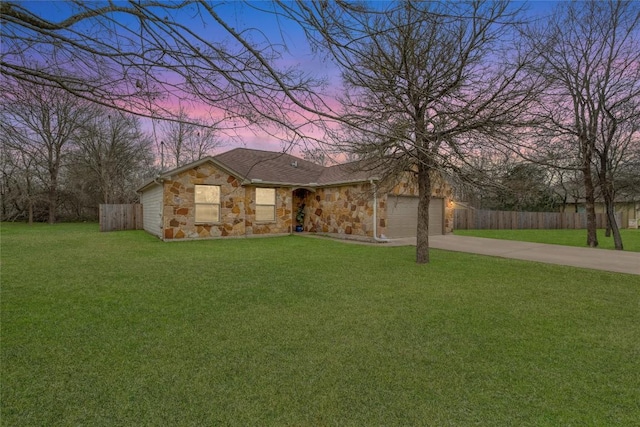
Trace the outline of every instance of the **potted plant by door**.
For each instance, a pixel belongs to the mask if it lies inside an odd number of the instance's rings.
[[[304,218],[305,214],[304,211],[305,205],[303,202],[298,208],[298,210],[296,216],[296,220],[297,224],[295,228],[296,232],[302,232],[304,229]]]

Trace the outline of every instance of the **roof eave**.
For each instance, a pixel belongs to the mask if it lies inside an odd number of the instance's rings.
[[[336,186],[356,184],[376,182],[380,181],[380,177],[368,177],[370,178],[365,178],[350,180],[339,181],[329,182],[318,184],[318,186],[323,187],[332,187]]]
[[[363,183],[369,183],[373,181],[379,181],[379,177],[373,177],[369,178],[365,178],[354,180],[349,180],[320,183],[315,182],[305,183],[286,182],[268,181],[257,179],[245,180],[241,185],[267,186],[290,187],[302,187],[313,188],[330,187]]]
[[[160,180],[162,178],[157,177],[148,181],[141,186],[137,189],[136,188],[136,193],[141,193],[146,190],[152,187],[157,185],[161,185],[161,182],[158,182],[159,178]]]

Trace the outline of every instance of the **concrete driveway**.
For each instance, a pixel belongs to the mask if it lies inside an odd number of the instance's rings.
[[[449,234],[448,235],[430,236],[429,241],[431,248],[501,257],[577,267],[631,274],[640,275],[640,253],[632,252],[554,245],[504,240],[461,236]],[[392,245],[416,245],[416,238],[408,238],[404,239],[397,239],[388,243]]]

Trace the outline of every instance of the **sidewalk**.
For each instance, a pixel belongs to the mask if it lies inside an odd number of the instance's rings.
[[[429,236],[429,248],[472,253],[485,255],[563,265],[623,273],[640,275],[640,253],[581,247],[575,247],[504,240],[462,236],[447,234],[449,235]],[[416,245],[415,237],[408,239],[402,239],[406,245]]]

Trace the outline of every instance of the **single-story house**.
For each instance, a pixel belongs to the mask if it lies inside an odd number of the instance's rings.
[[[143,207],[143,224],[146,231],[166,241],[188,239],[287,234],[293,232],[297,226],[304,231],[371,240],[415,236],[417,225],[417,184],[412,175],[408,174],[391,185],[383,185],[374,172],[355,169],[353,163],[325,167],[285,153],[237,148],[216,156],[208,157],[161,174],[138,189]],[[451,189],[444,179],[434,176],[432,197],[430,205],[430,234],[442,234],[453,230],[453,210],[450,203]]]

